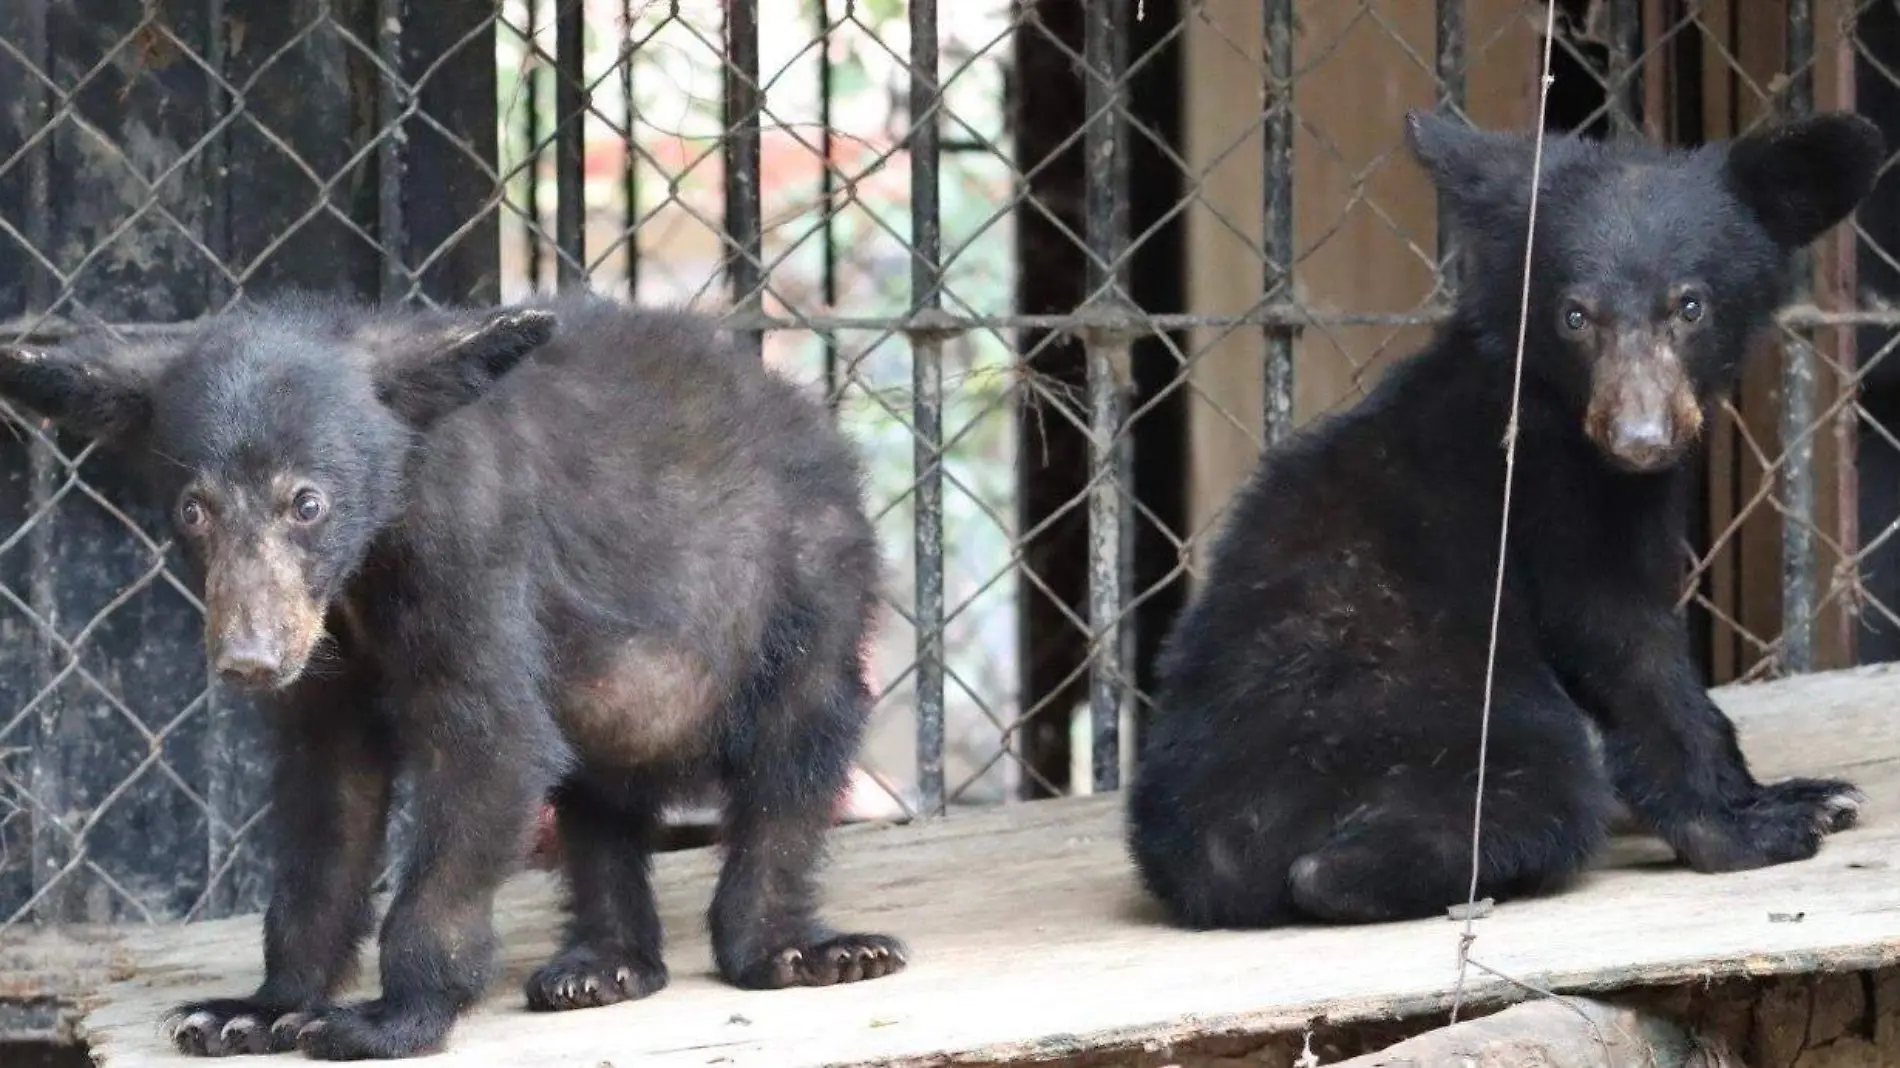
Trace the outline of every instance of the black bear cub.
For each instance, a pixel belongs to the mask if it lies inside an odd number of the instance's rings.
[[[1405,138],[1449,207],[1467,262],[1454,313],[1425,348],[1398,363],[1356,407],[1307,427],[1267,455],[1236,499],[1200,590],[1172,630],[1163,653],[1156,715],[1128,801],[1132,852],[1142,881],[1178,924],[1198,928],[1395,920],[1437,914],[1468,895],[1478,748],[1501,511],[1506,426],[1520,318],[1534,141],[1411,112]],[[1750,775],[1731,724],[1699,684],[1677,611],[1690,456],[1749,348],[1783,299],[1792,255],[1847,215],[1869,191],[1884,150],[1876,127],[1852,115],[1825,115],[1693,151],[1557,137],[1545,141],[1533,256],[1518,450],[1479,851],[1479,894],[1502,898],[1552,888],[1583,868],[1604,840],[1617,797],[1695,871],[1731,871],[1800,860],[1854,819],[1860,795],[1846,782],[1801,779],[1764,785]]]
[[[575,295],[493,310],[377,311],[303,297],[226,314],[187,339],[122,345],[100,340],[0,354],[0,392],[75,431],[115,442],[150,460],[150,476],[204,574],[207,657],[220,676],[272,696],[274,882],[265,922],[265,981],[251,996],[181,1005],[171,1019],[175,1043],[188,1054],[266,1053],[298,1046],[319,1059],[402,1057],[437,1050],[492,977],[492,896],[522,861],[539,801],[553,794],[572,902],[564,949],[526,984],[530,1008],[560,1011],[646,997],[668,982],[648,862],[663,803],[682,786],[714,778],[724,788],[726,855],[709,914],[719,974],[748,989],[832,984],[881,977],[904,967],[905,948],[888,935],[836,932],[818,916],[813,872],[870,705],[858,654],[872,620],[879,563],[854,454],[817,405],[698,318]],[[381,997],[337,1005],[373,919],[370,894],[396,775],[413,777],[415,841],[380,932]]]

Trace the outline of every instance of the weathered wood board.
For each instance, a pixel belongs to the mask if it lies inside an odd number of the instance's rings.
[[[1443,919],[1351,929],[1310,928],[1248,933],[1186,933],[1161,926],[1137,890],[1124,851],[1115,799],[1044,802],[910,828],[852,828],[839,834],[827,884],[837,920],[900,934],[913,946],[913,967],[894,978],[840,988],[759,993],[736,990],[713,979],[703,919],[715,866],[707,850],[665,856],[658,867],[674,985],[641,1003],[550,1016],[525,1011],[519,983],[550,952],[558,927],[553,881],[525,874],[509,884],[499,913],[507,960],[503,978],[433,1064],[510,1066],[801,1068],[820,1065],[1013,1063],[1123,1046],[1162,1046],[1212,1034],[1295,1032],[1321,1016],[1337,1022],[1431,1012],[1449,1003],[1461,926]],[[1900,671],[1862,669],[1720,692],[1761,775],[1844,774],[1860,782],[1872,798],[1861,827],[1832,839],[1816,860],[1754,872],[1709,877],[1680,870],[1657,842],[1621,840],[1600,869],[1560,896],[1503,905],[1478,924],[1473,957],[1499,972],[1544,988],[1580,991],[1696,981],[1703,978],[1873,968],[1900,960]],[[133,934],[114,949],[126,978],[103,987],[80,1032],[106,1068],[150,1068],[188,1063],[161,1043],[156,1024],[166,1006],[186,998],[245,992],[260,978],[258,925],[253,918]],[[1474,970],[1468,990],[1486,1001],[1517,998],[1511,983]]]

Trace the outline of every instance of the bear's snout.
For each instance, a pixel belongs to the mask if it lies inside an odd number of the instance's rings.
[[[1674,433],[1665,413],[1645,412],[1614,421],[1607,447],[1613,456],[1636,468],[1646,469],[1667,458],[1672,451]]]
[[[220,678],[244,686],[261,688],[269,685],[284,669],[283,645],[264,629],[252,626],[234,634],[228,634],[213,653],[213,666]]]
[[[1624,337],[1599,356],[1593,368],[1591,394],[1584,425],[1585,434],[1614,465],[1635,472],[1657,471],[1672,465],[1694,444],[1703,429],[1701,406],[1685,368],[1673,345],[1651,337]]]
[[[225,681],[253,689],[280,689],[300,677],[324,631],[324,610],[310,594],[303,570],[296,558],[280,545],[265,539],[251,551],[224,554],[207,569],[205,643],[210,666]]]

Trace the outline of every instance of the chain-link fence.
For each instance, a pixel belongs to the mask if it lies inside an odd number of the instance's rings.
[[[492,300],[579,282],[641,300],[720,309],[769,361],[826,396],[869,460],[872,504],[890,563],[889,609],[866,661],[880,695],[854,811],[888,817],[1115,787],[1135,750],[1156,650],[1229,494],[1264,444],[1355,396],[1442,315],[1454,273],[1428,186],[1399,147],[1402,110],[1433,105],[1493,127],[1531,122],[1544,7],[1515,0],[972,0],[690,0],[21,0],[0,6],[0,338],[56,338],[87,322],[129,332],[164,330],[286,286],[344,289],[393,301]],[[110,457],[12,412],[0,475],[0,927],[34,921],[155,922],[247,911],[260,903],[257,711],[209,686],[199,643],[200,605],[161,514],[142,503]],[[1900,378],[1891,370],[1900,208],[1885,180],[1854,224],[1817,246],[1804,289],[1711,439],[1686,557],[1684,600],[1711,683],[1900,656],[1894,533],[1900,514]],[[1561,3],[1552,127],[1691,143],[1813,108],[1860,108],[1900,143],[1900,11],[1892,0],[1582,0]]]

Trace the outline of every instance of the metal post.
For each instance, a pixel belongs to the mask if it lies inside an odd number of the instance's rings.
[[[1812,437],[1807,433],[1816,418],[1817,390],[1814,357],[1805,331],[1792,335],[1784,347],[1778,435],[1785,458],[1782,470],[1782,627],[1779,665],[1785,674],[1804,673],[1813,669],[1813,621],[1817,606],[1817,569],[1812,536],[1816,503]],[[1804,117],[1813,112],[1813,74],[1814,44],[1812,0],[1788,0],[1786,113],[1788,118]],[[1804,303],[1811,297],[1812,257],[1806,249],[1796,257],[1794,304]]]
[[[562,288],[586,283],[584,227],[584,133],[585,129],[584,58],[585,7],[582,0],[561,0],[556,16],[556,151],[557,217],[556,221],[557,277]]]
[[[72,810],[68,769],[68,740],[64,737],[65,703],[62,692],[49,693],[35,712],[34,746],[26,770],[33,809],[29,831],[33,920],[52,924],[69,918],[71,893],[50,885],[84,845],[73,840],[62,819]],[[58,532],[50,518],[38,523],[27,537],[27,552],[30,563],[27,597],[33,612],[53,626],[60,622],[53,542]],[[40,145],[26,160],[26,213],[22,229],[35,248],[48,248],[52,229],[53,190],[50,146]],[[36,438],[28,443],[29,514],[37,514],[47,507],[57,489],[60,466],[52,451]],[[60,296],[58,279],[36,265],[26,272],[25,322],[34,322],[53,308]],[[52,69],[46,7],[29,7],[17,45],[45,69]],[[53,643],[34,634],[30,676],[34,690],[50,681],[60,667]],[[52,96],[42,88],[21,105],[43,115],[53,114]]]
[[[527,279],[530,289],[538,289],[542,278],[543,248],[538,165],[541,153],[540,94],[540,64],[537,41],[539,0],[524,0],[525,12],[524,26],[525,50],[523,96],[525,111],[524,135],[526,140],[523,171],[523,212],[527,219],[524,236]]]
[[[630,301],[637,301],[640,251],[636,230],[639,217],[638,182],[639,155],[633,149],[637,141],[633,70],[634,66],[633,42],[634,10],[633,0],[622,0],[621,10],[622,30],[622,45],[619,56],[619,84],[623,102],[625,126],[627,131],[622,180],[624,254],[626,258],[625,279],[626,295]]]
[[[407,102],[396,77],[386,75],[378,79],[378,107],[383,136],[377,147],[378,169],[378,242],[381,248],[380,293],[385,302],[405,301],[412,293],[405,261],[407,242],[403,204],[405,169],[402,131],[388,128],[404,112]],[[401,40],[403,23],[406,13],[404,0],[379,0],[377,14],[377,53],[387,71],[402,71]]]
[[[835,203],[836,187],[833,111],[834,74],[830,50],[829,0],[818,0],[814,7],[819,41],[819,84],[821,171],[821,242],[822,262],[821,293],[827,312],[835,310],[838,298],[838,261],[835,233]],[[835,333],[827,331],[822,334],[825,396],[834,413],[839,399],[839,350]],[[930,166],[934,176],[938,154],[933,150]],[[937,125],[932,123],[932,142],[938,137]],[[936,74],[933,67],[931,78],[934,87]],[[913,100],[912,115],[918,114]],[[932,196],[936,192],[932,178]]]
[[[921,809],[926,814],[941,814],[945,808],[944,751],[944,580],[942,498],[942,333],[930,319],[941,314],[941,234],[938,178],[940,157],[937,0],[912,0],[910,7],[910,136],[912,240],[912,317],[915,510],[917,756]]]
[[[1084,322],[1094,318],[1101,324],[1085,333],[1090,421],[1089,570],[1091,760],[1094,792],[1114,790],[1119,784],[1123,603],[1121,485],[1123,474],[1122,395],[1129,368],[1130,334],[1121,322],[1100,323],[1104,316],[1125,320],[1129,307],[1123,283],[1127,238],[1127,155],[1125,141],[1125,57],[1120,45],[1128,26],[1126,0],[1095,0],[1085,9],[1084,54],[1088,124],[1084,139],[1086,240],[1090,254],[1091,294],[1083,311]]]
[[[1436,111],[1442,115],[1455,120],[1461,118],[1466,96],[1465,51],[1465,0],[1437,0],[1436,25],[1436,72],[1439,88]],[[1450,214],[1446,199],[1440,194],[1437,203],[1437,246],[1440,286],[1448,299],[1457,289],[1458,265]]]
[[[1264,138],[1263,241],[1267,255],[1265,289],[1270,303],[1285,304],[1292,300],[1293,260],[1296,254],[1293,233],[1293,48],[1294,29],[1293,0],[1264,0],[1264,14],[1268,75],[1268,109]],[[1264,406],[1264,437],[1269,447],[1286,437],[1293,425],[1294,362],[1294,326],[1274,325],[1263,328],[1267,351]]]
[[[735,313],[755,321],[763,314],[762,273],[762,216],[760,183],[762,94],[759,85],[759,37],[757,0],[730,0],[726,3],[725,110],[725,224],[727,245],[725,269],[731,287]],[[756,353],[762,354],[762,333],[756,328],[741,332]]]
[[[1643,51],[1643,31],[1641,21],[1641,0],[1611,0],[1609,12],[1609,35],[1606,106],[1610,120],[1612,137],[1616,139],[1634,139],[1641,136],[1640,112],[1641,88],[1640,57]]]

